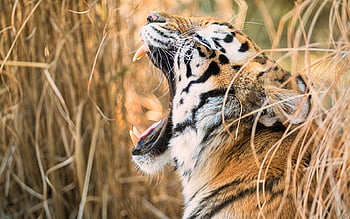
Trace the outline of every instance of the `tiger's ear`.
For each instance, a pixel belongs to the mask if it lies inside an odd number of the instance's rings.
[[[269,86],[265,87],[266,100],[265,104],[267,108],[259,119],[259,122],[268,127],[273,126],[276,122],[280,122],[285,125],[289,123],[292,124],[299,124],[305,121],[309,113],[311,104],[309,95],[306,94],[308,90],[306,84],[302,78],[299,76],[295,78],[293,77],[289,78],[295,80],[294,86],[289,84],[286,88],[280,88],[273,86]]]

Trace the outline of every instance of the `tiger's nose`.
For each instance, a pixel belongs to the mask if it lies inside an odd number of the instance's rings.
[[[150,23],[157,23],[155,22],[161,23],[166,22],[166,19],[157,12],[151,12],[147,17],[147,22]]]

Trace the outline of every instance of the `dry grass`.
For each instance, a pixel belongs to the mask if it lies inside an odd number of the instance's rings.
[[[180,186],[173,173],[168,173],[152,179],[141,176],[130,162],[130,152],[131,142],[127,136],[132,123],[142,128],[150,124],[149,120],[157,120],[163,112],[167,99],[165,85],[157,79],[159,74],[144,60],[136,64],[131,64],[132,53],[137,46],[139,28],[150,10],[159,10],[186,15],[214,15],[228,20],[236,18],[237,26],[241,25],[245,15],[242,1],[231,2],[225,0],[193,2],[189,1],[119,1],[104,0],[98,1],[31,1],[5,0],[0,3],[0,218],[179,218],[182,211]],[[340,215],[346,207],[341,198],[345,198],[349,205],[349,192],[350,166],[350,109],[349,6],[346,0],[315,1],[311,0],[299,1],[293,5],[288,1],[265,1],[256,0],[248,2],[249,7],[244,31],[263,48],[274,48],[267,51],[288,69],[305,73],[312,79],[315,88],[311,90],[314,107],[308,121],[302,128],[308,133],[311,123],[317,122],[318,129],[313,132],[312,139],[316,146],[311,165],[303,182],[304,187],[296,196],[300,216],[309,213],[321,219],[326,209],[330,208]],[[307,209],[305,201],[309,195],[315,197],[311,209]],[[320,195],[326,184],[331,184],[331,189],[326,197]],[[317,183],[318,189],[310,194],[309,183]],[[241,13],[237,13],[237,5],[241,5]],[[305,139],[305,145],[312,141]]]

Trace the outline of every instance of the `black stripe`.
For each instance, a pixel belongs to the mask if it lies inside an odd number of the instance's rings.
[[[267,71],[261,71],[263,72],[259,72],[257,76],[257,80],[258,79],[263,76],[266,72]]]
[[[185,121],[180,123],[176,124],[175,129],[174,127],[173,131],[175,135],[176,138],[177,135],[175,134],[181,133],[187,128],[189,127],[195,129],[196,129],[195,123],[197,123],[193,120],[187,119]]]
[[[166,47],[168,47],[168,44],[162,41],[161,40],[151,36],[149,36],[150,39],[154,41],[154,42],[162,45]]]
[[[222,121],[221,116],[219,119],[215,120],[215,123],[212,123],[206,128],[204,137],[201,141],[202,146],[200,150],[197,154],[197,159],[194,168],[197,168],[200,163],[201,160],[202,162],[202,154],[205,150],[209,148],[213,149],[213,147],[206,147],[211,144],[210,143],[210,138],[218,134],[219,133],[214,131],[220,128],[221,131],[222,129]],[[239,156],[242,152],[242,147],[247,142],[243,142],[243,143],[238,145],[229,152],[231,153],[226,154],[226,157],[224,158],[228,163],[233,158]],[[231,134],[237,127],[237,125],[231,125],[228,130]],[[226,113],[225,115],[225,119],[228,120],[232,118],[233,117],[227,117]],[[249,138],[245,138],[248,139],[245,141],[249,141]],[[232,156],[235,155],[237,156]]]
[[[234,37],[232,34],[227,34],[223,40],[223,41],[227,43],[231,43],[233,41]]]
[[[223,201],[222,203],[213,207],[210,212],[203,216],[205,217],[202,218],[210,218],[214,216],[216,214],[223,209],[234,202],[245,197],[245,196],[253,194],[255,191],[256,193],[256,187],[252,187],[252,188],[247,189],[240,192],[235,195],[231,196]]]
[[[236,186],[242,183],[243,182],[239,179],[236,179],[212,191],[210,195],[201,200],[199,204],[190,214],[188,218],[188,219],[192,219],[197,218],[202,210],[206,207],[207,207],[207,204],[211,198],[215,197],[219,193],[224,190],[230,187],[235,186]],[[212,215],[208,216],[203,218],[211,218],[209,217],[214,215]],[[215,209],[217,206],[214,207],[214,208]],[[209,213],[211,213],[210,211]]]
[[[184,62],[186,65],[186,74],[187,78],[191,77],[192,75],[191,65],[190,65],[193,54],[191,49],[190,49],[186,51],[184,57]]]
[[[200,101],[197,107],[192,109],[192,117],[194,120],[195,116],[195,115],[200,108],[207,103],[208,103],[208,98],[217,97],[224,97],[224,96],[226,93],[227,89],[223,88],[219,88],[219,89],[210,90],[210,91],[203,93],[200,96]],[[235,95],[235,91],[232,89],[230,89],[229,94]]]
[[[159,26],[158,24],[157,28],[164,30],[166,32],[170,32],[171,34],[171,30],[170,30],[165,26]]]
[[[213,49],[211,52],[211,55],[207,58],[210,59],[215,58],[216,57],[216,53]]]
[[[245,43],[242,43],[240,49],[237,51],[242,52],[247,52],[245,51],[249,50],[249,45],[247,40]]]
[[[310,165],[311,157],[311,153],[308,153],[307,151],[307,153],[303,158],[302,160],[306,163],[305,164],[304,166],[309,166]]]
[[[182,105],[184,101],[184,99],[182,98],[179,100],[179,104]]]
[[[192,169],[188,169],[184,171],[183,170],[182,176],[185,177],[189,177],[188,181],[191,177],[192,173]]]
[[[211,24],[221,25],[219,26],[224,26],[225,25],[225,21],[224,23],[214,22]]]
[[[219,60],[220,64],[228,64],[229,62],[229,60],[225,55],[221,54],[219,56]]]
[[[185,204],[185,206],[189,206],[188,205],[197,195],[203,188],[207,186],[207,183],[204,184],[204,185],[195,192]]]
[[[194,36],[194,37],[198,42],[204,46],[209,50],[211,47],[209,42],[204,38],[198,34],[196,33]]]
[[[226,51],[223,47],[219,42],[220,39],[218,38],[212,38],[213,41],[217,48],[218,49],[223,53],[226,53]]]
[[[201,141],[201,148],[197,155],[196,164],[195,162],[194,168],[197,168],[200,163],[201,160],[202,162],[202,154],[207,148],[208,150],[207,144],[208,146],[208,141],[211,136],[217,134],[213,132],[222,125],[221,117],[218,121],[217,119],[216,122],[210,126],[210,127],[206,129],[206,131],[205,135]]]
[[[214,24],[222,26],[227,26],[227,27],[232,29],[233,28],[234,28],[232,24],[231,26],[231,24],[227,22],[222,23],[216,22],[211,23]]]
[[[237,179],[233,180],[233,181],[223,185],[216,189],[211,192],[212,193],[200,202],[205,202],[210,199],[212,198],[222,191],[228,188],[228,187],[235,186],[236,186],[242,183],[243,181],[241,179]]]
[[[265,65],[267,62],[268,58],[266,54],[264,53],[263,53],[258,56],[254,58],[254,61],[260,63],[258,64]]]
[[[281,122],[277,121],[271,126],[267,127],[259,122],[257,125],[256,129],[256,133],[261,130],[269,130],[271,132],[285,132],[286,128]],[[264,113],[263,111],[263,115],[265,113],[266,115],[266,111]],[[274,115],[273,113],[272,117]]]
[[[242,66],[238,65],[233,65],[232,68],[233,69],[237,71],[239,71]]]
[[[231,196],[223,201],[221,204],[217,205],[212,208],[209,208],[212,210],[204,216],[203,218],[210,218],[216,214],[220,211],[234,202],[247,196],[248,195],[250,195],[256,192],[257,189],[255,185],[254,187],[249,188],[242,191],[236,194]],[[272,192],[274,186],[279,180],[280,182],[280,178],[270,178],[272,179],[268,179],[265,184],[259,183],[259,190],[262,191],[263,187],[261,186],[265,185],[264,191],[267,192]]]
[[[202,144],[208,141],[210,137],[213,137],[211,136],[215,133],[213,132],[222,125],[222,123],[221,119],[216,123],[214,124],[206,130],[206,132],[201,142],[202,142]]]
[[[196,80],[191,81],[187,87],[183,89],[182,93],[183,92],[184,92],[188,93],[189,89],[192,84],[200,83],[204,83],[205,82],[213,75],[218,75],[220,72],[220,68],[218,64],[214,61],[212,61],[209,65],[206,71]]]
[[[288,88],[289,83],[284,83],[286,84],[283,83],[287,81],[289,82],[288,80],[290,79],[291,75],[291,73],[285,70],[281,69],[283,72],[282,76],[279,78],[277,78],[276,76],[275,81],[277,81],[282,84],[284,84],[285,85],[280,88]]]
[[[201,47],[199,46],[195,49],[197,49],[199,56],[204,57],[206,57],[206,54],[202,52]]]
[[[178,168],[178,161],[177,157],[175,157],[173,158],[174,166],[174,170],[177,170]]]
[[[158,33],[156,34],[158,34],[163,37],[168,39],[172,39],[175,40],[175,38],[169,35],[165,34],[165,32],[162,32],[162,31],[158,29],[153,26],[151,26],[152,29]]]

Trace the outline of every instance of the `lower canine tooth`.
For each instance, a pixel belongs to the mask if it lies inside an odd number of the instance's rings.
[[[129,134],[132,142],[134,146],[136,146],[138,141],[138,137],[134,134],[132,130],[129,130]]]
[[[134,126],[133,127],[132,131],[134,135],[135,135],[138,139],[141,134],[138,129]]]

